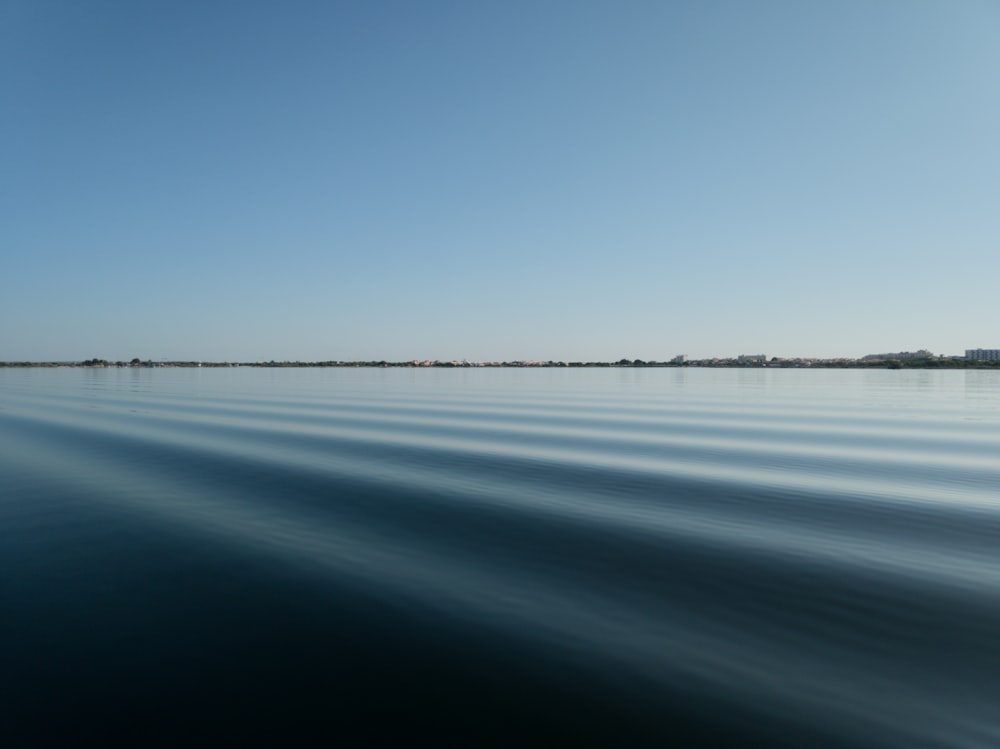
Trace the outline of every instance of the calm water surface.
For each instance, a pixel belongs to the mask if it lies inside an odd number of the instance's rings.
[[[177,746],[216,743],[320,744],[432,739],[441,744],[720,745],[996,747],[1000,737],[1000,371],[606,369],[602,370],[222,369],[0,369],[0,734],[9,746],[104,744]]]

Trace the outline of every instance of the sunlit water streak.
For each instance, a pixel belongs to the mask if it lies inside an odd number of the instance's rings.
[[[1000,372],[632,369],[592,370],[70,370],[0,369],[0,604],[3,608],[0,727],[27,746],[75,737],[168,744],[193,735],[306,741],[361,730],[373,737],[430,737],[449,742],[662,743],[672,738],[768,745],[821,741],[861,746],[993,746],[1000,742],[1000,553]]]

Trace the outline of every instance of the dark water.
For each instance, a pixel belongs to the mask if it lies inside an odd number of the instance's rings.
[[[264,744],[319,745],[431,740],[441,745],[644,745],[1000,747],[1000,372],[732,370],[25,370],[0,370],[0,741],[4,746]]]

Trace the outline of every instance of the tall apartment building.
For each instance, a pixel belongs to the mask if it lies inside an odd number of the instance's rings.
[[[965,351],[965,357],[967,360],[978,361],[987,361],[1000,360],[1000,349],[970,349]]]

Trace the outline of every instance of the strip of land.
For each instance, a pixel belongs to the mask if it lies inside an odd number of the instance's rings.
[[[667,361],[624,359],[616,361],[589,361],[521,360],[510,361],[422,360],[396,361],[274,361],[236,362],[144,360],[116,361],[95,358],[79,361],[62,361],[38,362],[24,361],[0,362],[0,367],[34,367],[57,368],[61,367],[120,368],[202,367],[209,368],[234,367],[283,368],[298,367],[369,367],[392,368],[557,368],[648,367],[783,368],[982,369],[1000,369],[1000,359],[971,359],[959,356],[928,356],[870,355],[859,359],[843,358],[789,358],[754,356],[742,356],[727,358],[689,359],[680,356]]]

